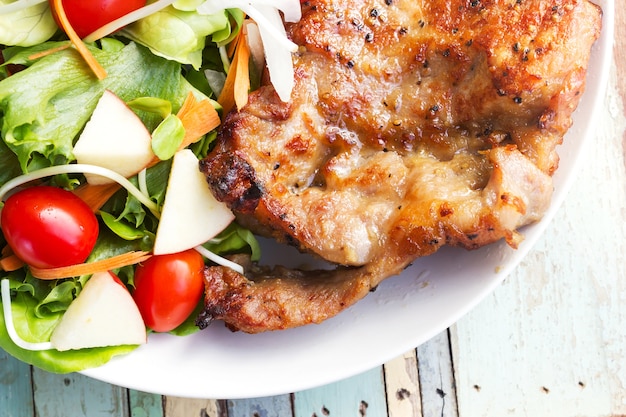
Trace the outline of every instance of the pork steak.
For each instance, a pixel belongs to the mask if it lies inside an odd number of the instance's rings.
[[[444,244],[474,249],[504,238],[514,248],[522,238],[517,229],[540,219],[550,204],[553,185],[551,177],[558,166],[557,148],[572,123],[571,116],[584,90],[586,70],[591,48],[601,28],[601,9],[587,0],[310,0],[302,3],[303,19],[287,27],[290,38],[301,47],[294,56],[295,86],[290,102],[282,102],[269,84],[252,93],[245,108],[227,115],[219,132],[216,147],[200,165],[216,198],[227,203],[236,214],[239,223],[257,233],[283,241],[338,265],[333,271],[298,271],[247,264],[245,276],[221,266],[207,268],[205,308],[197,322],[202,327],[215,318],[225,321],[230,328],[252,333],[318,323],[358,301],[385,278],[399,273],[416,258],[434,253]]]

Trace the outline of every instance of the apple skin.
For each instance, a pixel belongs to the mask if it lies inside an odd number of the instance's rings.
[[[125,102],[109,90],[105,90],[96,107],[74,147],[73,153],[78,163],[95,165],[113,170],[127,178],[136,174],[148,165],[155,157],[151,145],[151,135],[139,117],[127,106]],[[98,175],[86,174],[87,181],[93,185],[110,183],[112,180]]]
[[[77,297],[70,305],[51,335],[50,341],[53,347],[60,351],[97,347],[125,345],[138,345],[146,343],[147,339],[146,328],[140,313],[129,291],[116,276],[109,272],[95,273],[87,282]]]
[[[175,154],[173,161],[164,202],[157,230],[153,251],[154,255],[160,255],[181,252],[205,243],[223,230],[234,220],[235,216],[227,206],[215,198],[209,188],[204,175],[199,171],[198,160],[191,150],[183,149]]]

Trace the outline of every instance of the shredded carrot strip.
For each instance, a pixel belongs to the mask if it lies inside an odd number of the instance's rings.
[[[226,78],[224,86],[220,95],[218,101],[223,108],[225,112],[229,112],[235,106],[239,109],[247,103],[248,99],[248,94],[250,86],[249,69],[249,65],[250,51],[245,34],[246,33],[240,32],[239,36],[235,39],[236,47],[231,66]]]
[[[118,183],[114,183],[98,185],[93,185],[86,183],[73,190],[73,193],[80,198],[96,213],[102,206],[114,193],[118,191],[121,187]]]
[[[0,260],[0,269],[1,269],[7,272],[14,271],[19,269],[23,267],[25,263],[15,255],[8,255]]]
[[[105,78],[107,74],[104,68],[102,67],[91,53],[72,27],[67,17],[62,4],[62,0],[53,0],[52,3],[53,10],[57,17],[60,25],[67,35],[74,46],[80,54],[97,78],[101,80]]]
[[[47,280],[51,280],[78,276],[92,274],[99,272],[103,272],[118,268],[143,262],[152,256],[149,252],[141,251],[133,251],[109,258],[94,262],[72,265],[64,267],[44,269],[30,266],[30,270],[33,276],[40,279]]]
[[[222,107],[225,113],[230,112],[235,105],[234,98],[234,92],[235,72],[233,67],[234,61],[231,65],[231,70],[228,74],[221,92],[217,100]]]
[[[250,54],[250,49],[247,41],[247,37],[244,33],[243,39],[239,43],[236,55],[236,60],[237,64],[235,70],[234,98],[238,111],[248,102],[248,93],[250,89],[249,64]]]
[[[47,50],[37,53],[33,54],[28,57],[29,60],[34,60],[39,59],[52,54],[66,49],[70,47],[71,43],[66,43],[66,44],[59,46],[55,48],[51,48]]]
[[[209,100],[205,99],[198,102],[191,92],[190,92],[177,115],[181,121],[185,129],[185,135],[180,147],[182,149],[197,141],[200,138],[217,127],[221,123],[219,115]]]
[[[197,105],[197,101],[193,93],[190,91],[181,106],[177,114],[178,117],[181,118],[181,116],[191,111]]]
[[[236,51],[236,48],[238,44],[240,39],[243,35],[243,31],[240,31],[240,32],[236,34],[235,38],[233,38],[227,47],[227,55],[231,58],[233,57]]]

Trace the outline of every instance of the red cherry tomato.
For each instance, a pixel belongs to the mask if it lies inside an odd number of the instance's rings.
[[[153,256],[138,266],[135,273],[133,297],[141,313],[147,327],[157,332],[167,332],[173,330],[185,321],[193,311],[202,297],[204,286],[203,273],[204,261],[201,255],[196,251],[192,249],[178,253]]]
[[[79,37],[83,38],[106,24],[111,22],[125,15],[146,5],[146,0],[62,0],[64,10],[68,20]]]
[[[29,265],[41,268],[52,268],[82,263],[86,260],[95,245],[99,229],[96,217],[88,205],[72,193],[63,189],[49,186],[37,186],[22,190],[10,196],[6,201],[0,217],[2,231],[8,244],[16,255]]]

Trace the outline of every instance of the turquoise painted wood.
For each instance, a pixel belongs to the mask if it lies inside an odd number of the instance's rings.
[[[33,368],[33,386],[35,406],[35,415],[49,417],[129,417],[128,396],[126,389],[95,380],[78,374],[54,374]]]
[[[380,417],[387,416],[387,411],[384,379],[381,366],[371,370],[339,382],[313,389],[307,390],[294,394],[294,417],[323,417],[328,416],[351,417]]]
[[[289,395],[280,395],[276,396],[248,399],[236,400],[231,400],[227,401],[228,417],[288,417],[292,416],[292,407],[291,400]]]
[[[34,415],[34,407],[32,386],[31,379],[31,370],[30,366],[19,361],[7,354],[4,350],[0,349],[0,411],[3,416],[10,417],[21,417]]]
[[[163,404],[163,397],[160,395],[151,394],[134,390],[128,390],[128,400],[131,417],[164,417]]]
[[[450,352],[449,331],[443,331],[432,339],[417,348],[418,362],[418,370],[421,389],[422,405],[422,412],[424,416],[454,417],[459,415],[456,397],[456,391],[454,371]]]

